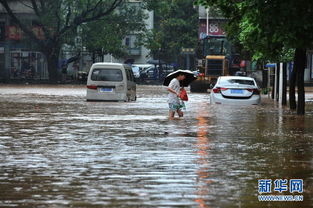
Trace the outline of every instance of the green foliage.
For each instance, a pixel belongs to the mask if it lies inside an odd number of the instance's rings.
[[[252,53],[254,59],[259,59],[277,61],[290,60],[290,58],[294,48],[308,48],[312,47],[313,39],[313,25],[312,21],[313,15],[313,2],[309,0],[300,0],[296,1],[292,0],[270,0],[266,1],[262,0],[196,0],[195,3],[210,6],[215,6],[221,9],[225,17],[229,18],[229,22],[226,31],[230,39],[234,39],[244,46],[244,48]]]
[[[126,3],[120,5],[115,12],[96,21],[92,22],[82,25],[82,31],[83,45],[87,47],[88,50],[92,51],[101,50],[105,54],[111,54],[116,57],[122,57],[127,55],[126,47],[124,49],[123,40],[126,35],[133,34],[135,33],[138,40],[137,44],[141,44],[141,38],[146,30],[145,25],[143,20],[147,17],[144,13],[144,9],[143,4],[130,5]]]
[[[47,57],[48,65],[49,77],[51,81],[56,81],[58,77],[57,66],[60,51],[63,44],[71,45],[75,44],[74,39],[82,35],[88,48],[92,49],[99,48],[104,48],[106,52],[112,53],[113,55],[122,56],[121,45],[121,41],[124,36],[136,30],[142,31],[143,25],[143,20],[144,16],[137,10],[126,6],[128,1],[124,0],[50,0],[14,1],[0,0],[0,3],[4,8],[11,18],[12,22],[19,26],[23,31],[33,42],[37,44],[39,49]],[[12,7],[16,2],[32,10],[34,19],[33,22],[41,28],[44,34],[44,38],[37,37],[29,25],[15,13]]]
[[[198,10],[193,7],[193,0],[163,0],[157,1],[149,0],[147,5],[149,9],[153,9],[155,14],[155,28],[151,32],[147,34],[146,39],[146,46],[151,50],[151,54],[155,57],[160,58],[168,62],[177,61],[182,47],[189,48],[195,48],[197,43],[198,27]]]

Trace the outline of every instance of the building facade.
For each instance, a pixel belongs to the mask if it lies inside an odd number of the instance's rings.
[[[203,39],[204,38],[208,35],[215,36],[225,36],[225,33],[222,26],[227,20],[220,15],[219,14],[218,10],[215,10],[211,8],[207,9],[203,6],[199,6],[199,39]],[[305,71],[304,78],[306,83],[312,83],[313,81],[313,50],[307,50],[307,63]],[[251,65],[246,67],[251,68],[255,68]]]
[[[47,80],[48,78],[47,62],[45,57],[22,31],[11,19],[4,8],[0,4],[0,80],[22,80],[26,79],[39,80]],[[102,60],[110,62],[118,62],[123,63],[128,59],[133,59],[135,63],[146,63],[149,58],[149,50],[143,46],[137,46],[136,42],[139,34],[134,33],[126,35],[123,41],[129,55],[123,59],[116,59],[110,55],[104,56]],[[28,5],[28,0],[10,0],[9,4],[12,9],[19,18],[29,25],[37,36],[44,38],[41,28],[36,24],[34,12]],[[81,50],[81,58],[68,64],[67,71],[70,78],[76,79],[80,71],[87,71],[93,62],[92,55],[82,45]],[[77,51],[71,51],[66,45],[60,54],[59,65],[66,60],[76,55]],[[153,27],[153,11],[145,11],[148,18],[145,20],[146,28],[150,31]],[[129,0],[129,3],[140,6],[142,2],[137,0]]]
[[[36,46],[32,44],[17,25],[16,26],[2,6],[0,6],[0,80],[25,79],[48,79],[47,64],[44,55],[36,49]],[[41,36],[42,32],[39,26],[35,24],[33,12],[29,7],[19,1],[13,1],[10,1],[10,5],[13,10],[17,15],[20,18],[29,25],[37,36]]]
[[[127,48],[128,56],[122,59],[116,59],[109,54],[104,57],[104,61],[112,62],[110,61],[123,63],[129,60],[134,63],[139,64],[143,64],[147,63],[148,60],[151,59],[150,54],[150,50],[145,47],[145,46],[136,44],[138,40],[139,35],[134,32],[135,33],[126,35],[123,41],[124,46]],[[144,21],[144,22],[146,26],[146,30],[151,31],[154,27],[154,12],[152,11],[145,10],[144,12],[147,17]],[[133,6],[141,7],[142,1],[143,0],[129,0],[128,4],[133,4]]]

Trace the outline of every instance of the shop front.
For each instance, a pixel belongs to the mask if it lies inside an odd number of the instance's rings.
[[[48,79],[48,76],[47,67],[44,55],[40,52],[32,51],[18,49],[14,49],[10,51],[10,56],[9,75],[10,79],[28,79],[41,80]]]
[[[10,21],[6,21],[3,17],[3,20],[0,19],[0,80],[21,80],[25,79],[30,80],[44,80],[48,79],[48,75],[47,64],[45,56],[40,52],[36,48],[32,42],[24,35],[20,28],[14,25],[10,24]],[[39,38],[42,37],[42,32],[37,26],[33,26],[33,31]]]

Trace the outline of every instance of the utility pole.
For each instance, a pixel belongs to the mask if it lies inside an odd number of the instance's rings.
[[[270,87],[271,73],[271,69],[269,66],[268,68],[268,75],[267,88],[269,91]],[[270,93],[268,90],[268,98],[270,98]]]
[[[206,11],[206,16],[207,14],[206,19],[206,33],[208,37],[209,35],[209,8],[207,8]]]
[[[283,92],[283,63],[279,63],[279,88],[278,90],[279,94],[278,99],[279,97],[279,103],[282,104]]]
[[[277,70],[278,72],[277,68],[277,64],[275,64],[274,75],[274,89],[273,87],[274,95],[274,100],[277,100],[277,85],[278,87],[277,79],[278,81],[277,76]]]
[[[287,104],[287,63],[283,63],[283,69],[282,67],[283,73],[283,83],[282,88],[283,86],[282,93],[282,105],[286,106]]]

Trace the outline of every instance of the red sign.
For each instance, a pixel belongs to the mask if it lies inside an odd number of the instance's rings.
[[[19,27],[15,26],[7,26],[7,38],[11,40],[18,40],[22,39],[22,31]]]
[[[222,28],[222,24],[225,23],[225,20],[209,20],[209,26],[207,29],[207,21],[205,19],[201,19],[203,20],[200,20],[199,31],[199,39],[202,39],[209,35],[212,36],[227,36]],[[207,34],[207,30],[208,28],[208,33],[210,34]]]
[[[12,40],[19,40],[23,39],[23,31],[17,26],[7,26],[6,29],[6,35],[7,39]],[[32,29],[33,32],[36,37],[41,40],[45,39],[44,34],[42,27],[38,26],[33,26]]]

